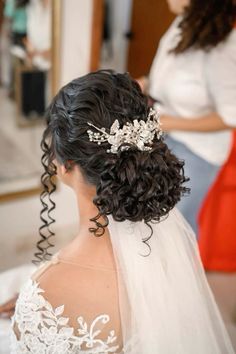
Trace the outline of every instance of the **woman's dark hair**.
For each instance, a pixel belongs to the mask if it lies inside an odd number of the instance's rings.
[[[236,0],[190,0],[190,4],[186,8],[184,12],[183,17],[179,25],[181,32],[179,41],[175,48],[171,52],[178,54],[183,52],[190,48],[208,50],[215,46],[222,41],[226,39],[227,36],[231,31],[235,25],[236,19]]]
[[[47,127],[44,132],[41,145],[44,153],[42,159],[45,171],[42,177],[44,189],[41,195],[43,206],[41,217],[43,224],[40,230],[41,238],[37,245],[39,250],[35,255],[39,261],[50,255],[48,249],[52,246],[50,239],[53,234],[49,227],[54,221],[51,212],[55,206],[51,199],[51,194],[55,189],[55,185],[52,180],[56,172],[53,159],[69,168],[73,164],[77,164],[88,183],[96,186],[96,196],[93,201],[98,210],[98,215],[90,216],[95,225],[89,231],[97,236],[102,236],[108,223],[107,215],[112,215],[116,221],[130,220],[134,222],[142,220],[150,226],[150,222],[155,221],[157,222],[172,209],[188,189],[182,185],[186,181],[183,170],[184,163],[173,155],[163,140],[155,138],[151,151],[140,151],[134,146],[130,146],[128,150],[119,149],[118,154],[108,153],[109,143],[105,142],[100,145],[90,140],[87,131],[92,128],[88,126],[89,122],[100,128],[104,127],[108,132],[117,118],[121,126],[136,119],[146,121],[149,111],[147,98],[142,92],[137,82],[131,79],[128,73],[122,74],[107,70],[102,70],[87,75],[74,80],[62,88],[52,102],[47,112]],[[143,240],[148,242],[149,237]]]

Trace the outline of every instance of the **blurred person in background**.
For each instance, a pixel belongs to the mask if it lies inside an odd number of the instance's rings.
[[[51,0],[31,0],[27,13],[27,39],[26,43],[27,55],[27,61],[28,65],[32,65],[41,70],[48,70],[51,65]]]
[[[26,10],[28,3],[29,5],[30,0],[6,0],[4,11],[4,16],[6,20],[6,21],[10,22],[10,35],[12,40],[12,44],[17,45],[24,47],[24,43],[27,33],[27,10]]]
[[[4,36],[6,41],[8,37],[10,40],[10,44],[8,48],[10,54],[4,53],[10,61],[9,85],[9,97],[14,98],[14,83],[15,59],[16,57],[20,58],[24,58],[25,50],[24,52],[27,33],[27,7],[30,1],[31,0],[6,0],[4,8],[4,15],[3,38]],[[5,50],[7,47],[5,44]]]
[[[187,0],[168,0],[170,10],[178,15],[166,33],[162,38],[148,77],[143,77],[138,80],[143,90],[147,92],[153,100],[155,105],[159,106],[163,130],[168,133],[167,141],[169,145],[177,155],[184,159],[186,175],[190,178],[189,185],[191,189],[190,195],[182,199],[178,205],[179,208],[193,228],[197,233],[197,216],[203,200],[216,177],[221,167],[226,161],[229,155],[232,143],[232,129],[236,127],[236,31],[234,27],[236,20],[236,6],[234,0],[213,0],[209,1]]]
[[[5,18],[11,21],[12,45],[20,46],[27,51],[23,54],[19,54],[19,51],[13,54],[26,60],[26,64],[30,66],[33,65],[38,68],[46,70],[50,68],[51,35],[51,0],[7,0],[4,11]]]

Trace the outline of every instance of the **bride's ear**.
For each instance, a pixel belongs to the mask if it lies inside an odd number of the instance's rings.
[[[64,164],[61,164],[57,161],[55,161],[54,164],[56,165],[57,173],[57,177],[64,183],[68,185],[70,185],[71,176],[71,172],[73,169],[73,165],[72,161],[68,161]]]
[[[62,166],[61,164],[59,168],[60,172],[60,176],[64,177],[68,172],[68,170],[64,164],[62,164]]]
[[[73,170],[74,164],[72,161],[69,160],[67,161],[63,164],[61,164],[57,163],[57,169],[60,175],[61,176],[63,177],[70,173]]]

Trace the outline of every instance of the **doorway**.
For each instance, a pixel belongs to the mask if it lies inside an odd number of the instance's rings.
[[[137,77],[148,74],[160,40],[162,36],[166,31],[175,17],[169,10],[166,0],[102,0],[94,0],[94,10],[93,11],[95,18],[99,17],[101,26],[100,31],[100,52],[97,57],[97,63],[96,68],[113,69],[120,72],[129,71],[133,77]],[[99,41],[92,39],[92,48],[96,48]],[[93,49],[91,54],[94,63],[95,58]],[[96,26],[97,31],[100,29]],[[94,71],[94,64],[92,68]],[[99,15],[102,13],[102,17]]]

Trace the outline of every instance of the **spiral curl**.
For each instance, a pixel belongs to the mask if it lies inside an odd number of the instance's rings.
[[[44,172],[41,177],[41,182],[43,189],[40,195],[40,199],[42,206],[40,217],[42,224],[39,229],[40,238],[36,245],[37,250],[34,254],[35,258],[32,262],[36,265],[41,262],[45,260],[49,260],[52,255],[52,253],[48,250],[55,245],[51,242],[52,237],[56,235],[51,229],[51,225],[56,222],[52,215],[54,208],[55,210],[56,205],[52,198],[52,194],[56,191],[56,184],[54,178],[56,175],[56,167],[52,161],[53,157],[51,152],[49,146],[43,138],[41,143],[41,147],[43,154],[41,160],[42,165],[44,169]]]

